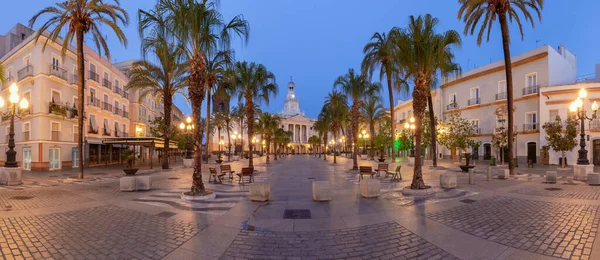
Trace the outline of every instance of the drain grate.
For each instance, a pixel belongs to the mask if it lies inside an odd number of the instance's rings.
[[[308,209],[287,209],[284,211],[284,215],[283,218],[286,219],[311,219],[311,211]]]
[[[181,178],[176,177],[171,177],[167,179],[170,180],[177,180]]]
[[[11,197],[10,199],[15,200],[29,200],[33,198],[34,197],[28,196],[13,196],[15,197]]]
[[[545,188],[545,190],[552,191],[559,191],[563,189],[559,188],[556,188],[553,187],[549,188]]]
[[[313,180],[317,178],[315,177],[308,177],[308,179],[313,179]]]
[[[177,213],[166,211],[162,211],[164,212],[157,213],[156,216],[167,218],[169,218],[177,214]]]
[[[476,200],[468,199],[463,199],[465,200],[460,200],[460,202],[468,204],[476,202]]]

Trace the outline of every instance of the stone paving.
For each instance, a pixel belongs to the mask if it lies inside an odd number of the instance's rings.
[[[559,180],[557,184],[550,184],[525,187],[514,190],[512,192],[531,195],[553,197],[567,198],[571,199],[588,200],[600,200],[600,187],[594,186],[589,186],[584,183],[580,182],[575,183],[571,182],[571,183]]]
[[[14,210],[38,208],[82,203],[91,201],[91,199],[80,196],[76,193],[59,189],[44,189],[42,190],[22,190],[0,191],[0,213],[4,210]]]
[[[458,259],[447,252],[429,243],[396,223],[383,223],[356,228],[333,230],[326,232],[269,232],[241,231],[221,259],[283,259],[287,258],[306,259],[441,259]]]
[[[554,203],[502,197],[493,197],[448,210],[428,215],[427,217],[451,227],[476,236],[508,246],[540,254],[568,259],[590,259],[591,249],[598,230],[598,226],[600,222],[599,206]]]

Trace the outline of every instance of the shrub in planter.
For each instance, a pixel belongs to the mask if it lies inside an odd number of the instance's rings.
[[[135,174],[138,170],[137,168],[133,168],[133,164],[135,157],[135,153],[133,150],[127,149],[122,151],[122,158],[126,161],[127,165],[125,169],[123,169],[126,175],[135,175]]]

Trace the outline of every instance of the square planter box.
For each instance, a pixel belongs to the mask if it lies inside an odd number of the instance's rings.
[[[313,200],[316,201],[328,201],[332,200],[332,190],[329,181],[313,181],[312,184],[312,190]]]
[[[136,189],[137,184],[136,177],[134,176],[128,176],[124,177],[121,177],[120,180],[120,190],[123,191],[135,191]]]
[[[374,198],[378,197],[380,193],[381,185],[380,180],[376,179],[365,179],[360,182],[360,188],[361,196],[365,198]]]
[[[151,176],[137,176],[136,179],[136,190],[145,190],[143,191],[151,190],[152,186]]]
[[[250,194],[250,200],[253,201],[261,202],[268,201],[270,197],[270,183],[266,182],[267,183],[250,183],[250,188],[249,186]]]

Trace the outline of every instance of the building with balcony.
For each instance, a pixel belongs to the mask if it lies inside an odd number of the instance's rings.
[[[9,84],[16,83],[19,88],[19,95],[29,101],[30,106],[21,118],[15,118],[15,138],[18,164],[25,170],[54,170],[81,166],[78,157],[77,139],[79,135],[77,121],[78,83],[75,49],[70,47],[63,58],[61,54],[61,46],[50,41],[44,50],[45,34],[36,43],[33,30],[18,24],[5,35],[0,37],[0,61],[4,66],[7,83],[0,89],[0,94],[7,100]],[[129,111],[129,101],[122,91],[122,86],[127,83],[127,76],[86,45],[84,49],[85,61],[85,122],[84,133],[86,142],[84,154],[88,165],[118,163],[121,146],[104,145],[102,140],[109,137],[127,136],[130,128],[130,121],[125,111]],[[3,120],[0,124],[0,133],[8,137],[9,120]],[[8,143],[4,139],[0,146],[6,148]],[[0,162],[6,159],[6,154],[0,154]]]

